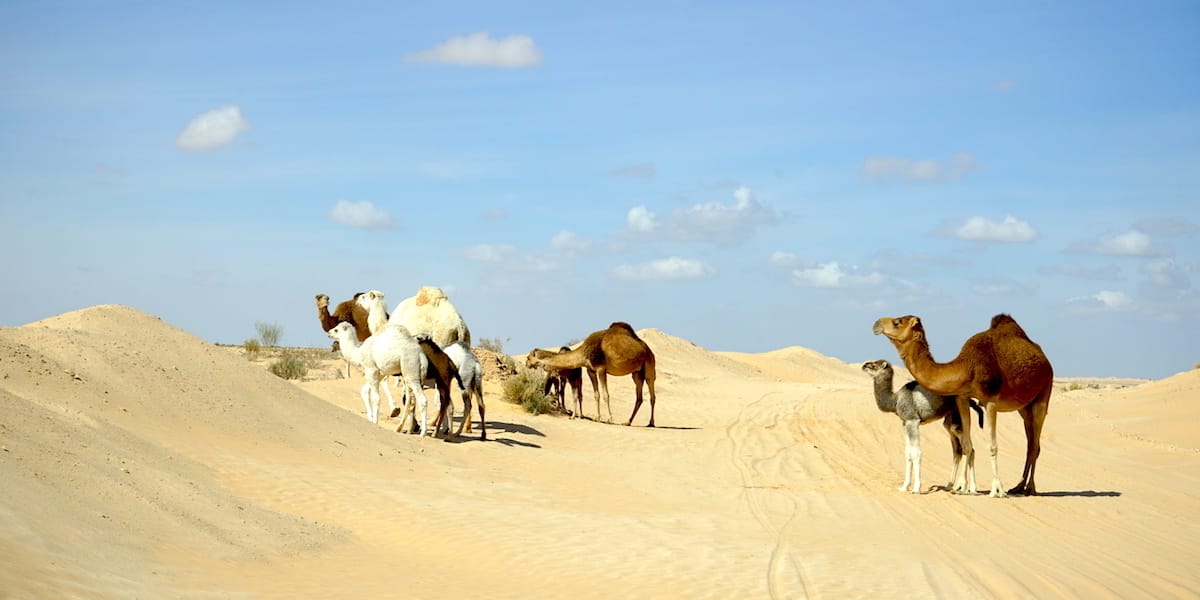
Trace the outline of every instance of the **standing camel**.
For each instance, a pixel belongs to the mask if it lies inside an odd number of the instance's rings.
[[[600,399],[602,395],[609,415],[608,422],[613,422],[607,380],[608,375],[619,376],[632,375],[636,393],[634,409],[626,425],[631,425],[643,401],[643,381],[648,387],[651,412],[648,427],[655,427],[655,357],[648,345],[639,338],[628,323],[614,321],[608,329],[592,332],[575,350],[539,357],[535,356],[526,363],[530,367],[542,367],[549,371],[585,367],[592,384],[597,406],[597,420],[600,420]]]
[[[959,355],[949,363],[938,363],[933,359],[920,317],[911,316],[877,319],[873,329],[876,335],[883,334],[892,342],[907,368],[919,384],[936,394],[956,396],[963,423],[969,422],[968,399],[975,398],[984,407],[993,475],[990,495],[997,498],[1005,495],[998,474],[996,419],[998,412],[1018,411],[1022,415],[1027,441],[1027,453],[1021,481],[1007,493],[1033,495],[1037,494],[1034,479],[1036,465],[1040,452],[1040,437],[1052,391],[1053,371],[1051,364],[1038,344],[1034,343],[1012,317],[1006,314],[997,314],[992,320],[989,329],[971,336],[963,345]],[[964,427],[963,450],[965,455],[971,454],[970,427]],[[955,485],[956,491],[974,492],[962,478]],[[958,471],[965,475],[965,468]]]

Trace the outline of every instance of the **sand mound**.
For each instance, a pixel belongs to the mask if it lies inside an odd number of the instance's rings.
[[[1200,371],[1130,387],[1092,386],[1054,393],[1036,474],[1040,497],[1004,499],[934,493],[917,496],[897,493],[904,459],[900,422],[875,408],[869,379],[855,366],[797,346],[759,355],[715,352],[655,329],[641,330],[658,361],[656,428],[646,428],[646,405],[630,427],[597,423],[590,388],[585,397],[586,420],[530,415],[499,399],[499,370],[508,357],[486,356],[497,375],[486,382],[488,442],[471,435],[457,443],[395,434],[391,423],[368,424],[358,394],[363,378],[284,382],[228,348],[217,348],[148,314],[119,306],[98,306],[0,332],[0,597],[330,597],[494,597],[498,598],[703,597],[1196,597],[1200,592],[1200,526],[1190,519],[1200,487],[1200,453],[1195,432]],[[1020,477],[1025,443],[1020,417],[1009,412],[999,416],[999,477],[1010,486]],[[947,481],[949,440],[937,425],[922,429],[924,487]],[[633,409],[632,377],[609,377],[615,421],[622,424]],[[985,448],[976,464],[984,488],[992,475]]]

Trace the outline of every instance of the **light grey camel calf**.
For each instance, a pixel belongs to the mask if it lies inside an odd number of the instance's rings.
[[[875,402],[880,411],[896,414],[904,424],[906,449],[905,454],[906,462],[904,483],[897,489],[910,492],[921,493],[920,470],[921,454],[919,426],[940,419],[949,435],[954,463],[953,471],[946,489],[950,489],[956,479],[963,452],[963,424],[957,409],[956,396],[943,396],[934,394],[912,380],[893,392],[893,367],[884,359],[863,363],[862,370],[873,377]],[[967,476],[971,482],[970,489],[974,489],[974,448],[967,458]],[[974,400],[970,400],[970,407],[977,412],[982,428],[983,410]]]

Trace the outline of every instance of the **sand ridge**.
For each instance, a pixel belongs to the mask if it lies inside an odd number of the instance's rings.
[[[396,434],[394,422],[366,423],[358,393],[362,377],[289,383],[237,355],[130,307],[92,307],[0,332],[0,597],[290,597],[367,596],[606,597],[964,597],[1031,596],[1184,597],[1200,594],[1200,527],[1190,518],[1200,493],[1200,441],[1194,427],[1200,371],[1133,386],[1058,390],[1051,401],[1038,477],[1042,497],[998,499],[941,494],[901,495],[903,444],[899,421],[874,409],[869,378],[857,367],[798,346],[760,354],[715,352],[654,328],[638,330],[657,355],[658,428],[648,429],[645,405],[632,427],[595,422],[591,388],[585,384],[585,420],[529,415],[501,401],[498,380],[485,385],[490,441],[468,436],[458,443]],[[1019,478],[1025,438],[1016,414],[1000,415],[1000,477],[1009,486]],[[923,480],[927,487],[949,478],[949,442],[938,426],[923,429]],[[625,378],[611,378],[614,420],[622,424],[632,410],[632,384]],[[978,475],[985,488],[991,474],[981,431]],[[882,343],[878,355],[899,362]]]

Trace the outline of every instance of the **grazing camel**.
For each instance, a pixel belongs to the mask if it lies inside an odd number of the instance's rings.
[[[919,426],[939,419],[943,419],[943,425],[950,437],[953,471],[945,489],[949,490],[957,478],[957,474],[963,455],[963,423],[959,414],[955,397],[933,394],[913,380],[893,392],[894,369],[886,360],[880,359],[862,364],[862,370],[872,376],[874,383],[874,395],[877,408],[881,411],[896,414],[905,425],[905,456],[906,462],[904,480],[898,491],[910,491],[911,482],[911,493],[921,493],[920,477],[921,453]],[[967,459],[968,479],[974,481],[974,450]],[[979,423],[982,428],[983,410],[976,402],[970,401],[970,407],[978,413]]]
[[[600,420],[600,398],[602,394],[609,414],[608,422],[612,422],[612,416],[606,375],[622,376],[627,374],[632,376],[636,393],[633,411],[626,425],[631,425],[643,401],[642,383],[646,383],[649,393],[651,416],[647,427],[655,427],[655,357],[648,345],[639,338],[628,323],[614,321],[608,329],[593,332],[574,350],[542,357],[532,356],[526,363],[533,367],[542,367],[548,370],[558,370],[586,367],[592,384],[597,406],[597,420]]]
[[[403,375],[408,393],[416,398],[416,402],[405,402],[402,418],[396,431],[401,431],[411,417],[416,403],[416,412],[420,413],[420,435],[427,434],[426,402],[421,386],[428,368],[428,361],[415,339],[402,327],[392,326],[384,328],[360,344],[356,338],[353,326],[348,323],[341,323],[326,333],[329,337],[338,340],[342,354],[349,361],[362,367],[366,381],[360,392],[369,420],[373,423],[378,423],[379,400],[379,389],[388,375]],[[397,408],[389,389],[382,385],[394,414]]]
[[[1053,371],[1051,364],[1038,344],[1034,343],[1012,317],[1006,314],[999,314],[992,318],[989,329],[971,336],[963,345],[958,356],[948,363],[937,363],[932,356],[920,318],[911,315],[876,320],[873,333],[887,336],[918,383],[936,394],[957,396],[959,409],[964,421],[969,420],[967,400],[974,397],[984,407],[993,475],[990,495],[997,498],[1005,495],[998,474],[996,419],[998,412],[1018,411],[1022,415],[1027,442],[1026,458],[1021,481],[1007,493],[1036,495],[1035,470],[1040,451],[1040,437],[1052,391]],[[964,428],[964,454],[969,455],[973,449],[968,428]],[[961,480],[955,484],[956,491],[975,492]]]
[[[554,387],[554,396],[560,409],[569,414],[572,419],[582,417],[582,367],[562,369],[546,369],[547,375],[543,393],[549,396]],[[534,360],[571,351],[570,346],[562,346],[557,352],[543,349],[534,349],[527,355],[526,368],[535,368]],[[571,386],[575,400],[576,411],[572,412],[566,409],[564,399],[567,384]]]

